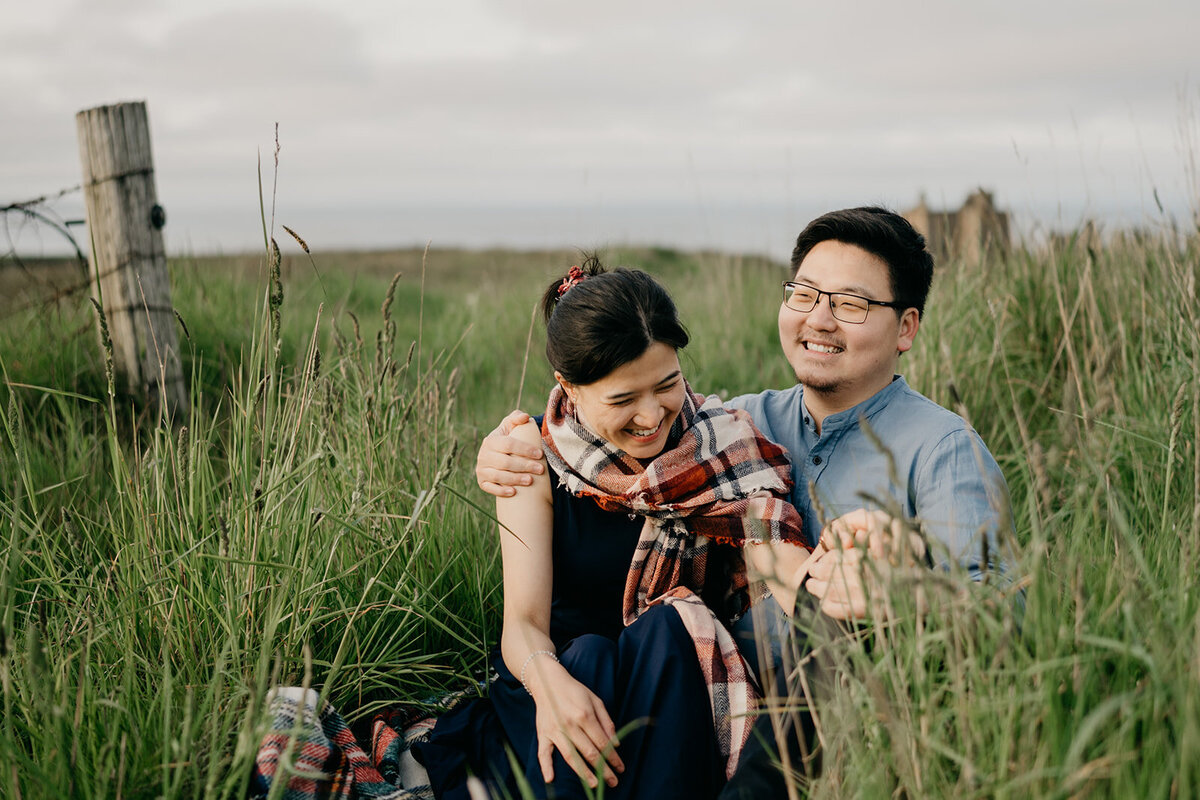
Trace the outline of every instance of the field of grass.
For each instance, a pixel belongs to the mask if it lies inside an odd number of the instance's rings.
[[[91,307],[77,296],[17,311],[0,307],[0,537],[0,797],[236,797],[244,793],[258,738],[264,693],[274,684],[310,682],[341,708],[363,713],[394,699],[418,701],[477,676],[499,631],[499,564],[488,503],[472,484],[477,440],[511,407],[537,411],[551,380],[530,311],[544,284],[577,258],[576,253],[321,253],[284,256],[279,326],[272,324],[266,257],[175,259],[170,268],[191,392],[191,411],[178,430],[154,429],[127,399],[110,394]],[[1200,793],[1200,352],[1197,248],[1166,238],[1133,246],[1013,254],[973,270],[949,265],[939,273],[918,341],[901,366],[914,387],[970,419],[994,452],[1012,488],[1021,615],[1011,589],[974,587],[955,574],[926,588],[931,611],[920,616],[900,602],[892,618],[838,651],[853,667],[821,717],[827,762],[811,796],[1004,797],[1189,797]],[[727,396],[791,383],[774,331],[783,266],[752,258],[645,250],[602,255],[655,273],[672,290],[694,339],[683,360],[694,388]]]

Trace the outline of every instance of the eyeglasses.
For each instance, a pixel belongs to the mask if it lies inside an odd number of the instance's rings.
[[[903,310],[906,306],[897,302],[872,300],[855,294],[823,291],[803,283],[784,281],[783,285],[785,306],[795,311],[807,313],[813,310],[823,294],[829,298],[830,311],[835,318],[845,323],[860,324],[866,321],[870,307],[874,305]]]

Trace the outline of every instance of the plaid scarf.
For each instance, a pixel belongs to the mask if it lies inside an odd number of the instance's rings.
[[[250,798],[267,798],[275,781],[285,781],[281,796],[285,800],[434,800],[426,770],[411,756],[411,745],[427,740],[435,724],[435,714],[417,707],[400,706],[376,712],[368,727],[356,734],[327,700],[318,706],[319,693],[299,687],[278,687],[268,695],[268,714],[271,724],[258,749],[249,792]],[[436,713],[444,712],[474,696],[474,692],[460,691],[438,699]],[[284,755],[290,753],[286,769],[281,769]],[[365,748],[358,741],[369,742]]]
[[[542,424],[543,448],[561,483],[574,495],[589,497],[605,510],[637,513],[645,518],[626,583],[623,612],[626,626],[652,605],[666,603],[678,612],[696,647],[697,656],[709,690],[718,743],[726,762],[726,776],[732,775],[750,731],[757,696],[747,668],[729,633],[698,595],[704,588],[711,541],[732,545],[785,541],[805,545],[799,513],[785,499],[792,484],[787,452],[761,435],[744,411],[725,410],[719,398],[696,395],[685,382],[685,401],[662,452],[646,466],[589,430],[581,421],[562,387],[552,390]],[[750,590],[739,549],[730,554],[732,566],[726,600],[730,618],[750,607]]]

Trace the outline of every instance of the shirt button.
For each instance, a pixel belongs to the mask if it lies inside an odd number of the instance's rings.
[[[812,463],[815,465],[820,465],[822,462],[821,456],[817,455],[812,457]]]

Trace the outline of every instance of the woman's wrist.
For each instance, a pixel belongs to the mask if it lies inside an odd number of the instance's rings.
[[[518,678],[521,685],[532,698],[533,694],[526,680],[526,673],[532,662],[536,657],[544,655],[549,657],[556,663],[560,663],[555,651],[547,649],[540,649],[531,652],[526,658],[520,670]]]
[[[812,551],[808,553],[805,559],[793,572],[786,582],[789,588],[797,592],[804,590],[804,584],[810,576],[810,571],[815,565],[818,559],[827,552],[826,548],[820,542]]]

